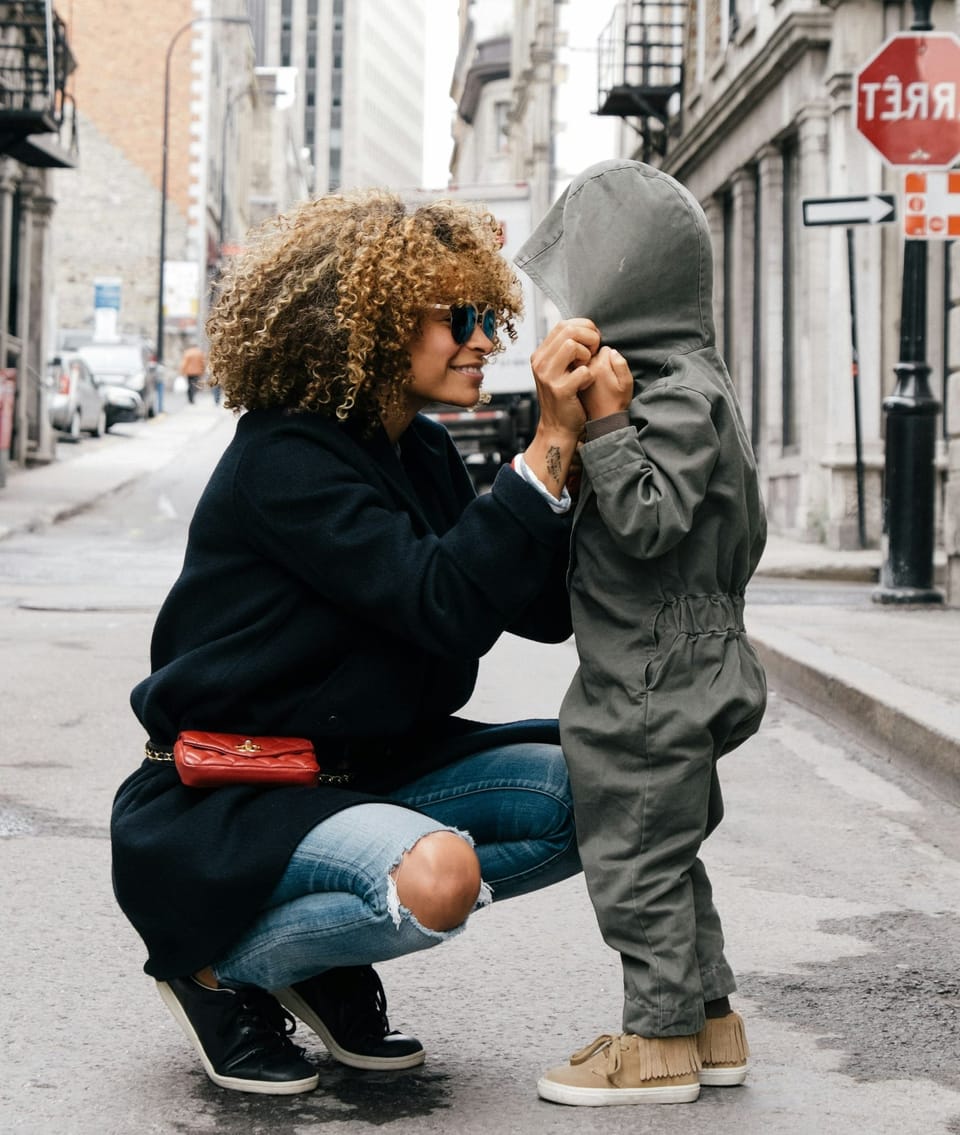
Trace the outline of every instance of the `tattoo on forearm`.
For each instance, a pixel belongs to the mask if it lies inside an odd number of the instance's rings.
[[[562,478],[562,469],[561,456],[559,448],[555,446],[550,446],[547,451],[546,458],[546,468],[551,477],[559,484]]]

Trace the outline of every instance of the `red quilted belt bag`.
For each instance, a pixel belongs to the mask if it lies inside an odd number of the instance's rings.
[[[272,737],[252,737],[241,734],[195,731],[185,731],[180,733],[174,746],[173,759],[182,782],[190,787],[211,788],[240,784],[265,785],[316,785],[320,779],[320,770],[312,741],[302,738]]]

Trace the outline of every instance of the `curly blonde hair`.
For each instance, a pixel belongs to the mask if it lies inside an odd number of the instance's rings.
[[[501,252],[500,226],[495,217],[478,206],[444,200],[408,207],[399,196],[379,189],[318,197],[254,230],[246,250],[233,259],[207,324],[211,376],[224,390],[226,407],[238,410],[277,407],[328,414],[344,421],[359,420],[368,428],[404,403],[404,387],[411,380],[409,346],[419,333],[426,309],[433,303],[477,303],[495,308],[502,332],[516,339],[514,319],[522,313],[522,293],[516,276]],[[493,351],[503,349],[498,335]]]

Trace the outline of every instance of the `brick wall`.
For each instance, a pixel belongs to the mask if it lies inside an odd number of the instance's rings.
[[[79,66],[71,81],[79,109],[128,159],[143,170],[158,190],[160,186],[161,170],[164,69],[166,53],[174,34],[196,14],[191,0],[72,0],[69,11],[71,43]],[[191,31],[187,31],[178,38],[171,55],[170,122],[168,191],[170,199],[185,213],[188,205],[188,179]]]
[[[112,274],[123,278],[121,330],[154,336],[156,328],[164,74],[166,53],[174,34],[198,13],[193,0],[72,0],[62,11],[78,66],[70,85],[79,113],[79,161],[76,169],[56,171],[52,190],[57,202],[51,225],[53,247],[54,305],[58,327],[89,326],[93,317],[93,277]],[[186,217],[189,203],[190,91],[191,30],[179,36],[172,52],[168,160],[167,260],[185,256]]]

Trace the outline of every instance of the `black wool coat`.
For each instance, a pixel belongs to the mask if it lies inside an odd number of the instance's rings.
[[[118,789],[112,815],[113,880],[118,902],[148,947],[147,972],[160,979],[194,971],[214,961],[256,916],[304,835],[323,818],[507,737],[558,740],[555,722],[542,720],[493,729],[454,716],[472,695],[480,658],[505,630],[541,641],[560,642],[571,634],[565,581],[570,525],[510,468],[501,470],[490,492],[479,498],[445,429],[419,416],[394,448],[382,431],[368,439],[324,416],[276,411],[247,412],[208,483],[191,524],[183,568],[157,618],[151,649],[152,673],[132,691],[131,705],[153,743],[170,746],[182,728],[312,738],[322,767],[352,773],[351,787],[188,789],[171,766],[145,760]]]

